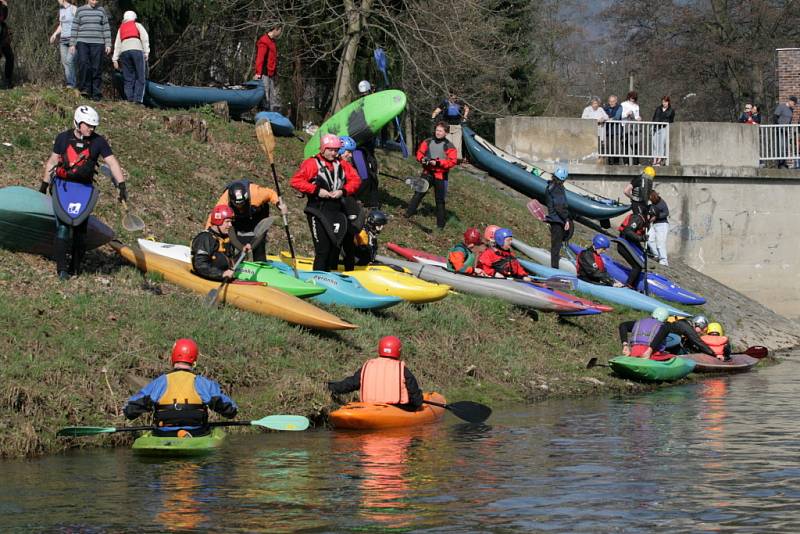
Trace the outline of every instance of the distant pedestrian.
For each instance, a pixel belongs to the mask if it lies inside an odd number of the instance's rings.
[[[4,86],[7,90],[13,88],[13,75],[15,60],[11,44],[11,32],[7,24],[7,21],[9,12],[7,4],[7,0],[0,0],[0,56],[5,57],[4,76]]]
[[[609,121],[622,121],[622,106],[618,102],[618,97],[615,95],[610,95],[606,104],[603,108],[608,118],[605,124],[605,152],[611,154],[621,154],[622,126],[618,123]],[[607,157],[606,163],[609,165],[614,165],[618,164],[620,160],[618,156]]]
[[[149,38],[147,31],[140,23],[136,22],[137,16],[134,11],[126,11],[123,16],[123,22],[120,26],[116,36],[112,60],[116,71],[121,67],[124,83],[124,91],[126,99],[130,102],[143,103],[146,83],[146,64],[150,53]]]
[[[622,104],[622,121],[641,121],[640,110],[638,102],[638,93],[635,91],[630,91],[627,95],[625,100]],[[639,129],[637,125],[627,124],[624,127],[624,151],[626,154],[637,155],[639,146]],[[629,164],[634,165],[639,165],[639,157],[633,157],[629,159]]]
[[[796,96],[789,96],[785,103],[779,103],[776,107],[773,113],[773,120],[774,124],[783,125],[789,125],[792,121],[794,107],[797,105],[798,100]],[[784,132],[779,132],[779,144],[778,148],[779,152],[778,156],[784,156],[788,155],[790,148],[790,137],[788,129]],[[786,159],[777,160],[777,168],[788,168]]]
[[[254,79],[258,80],[262,80],[265,92],[265,109],[268,111],[273,111],[280,107],[280,100],[277,85],[277,77],[278,55],[276,41],[282,33],[282,27],[274,24],[269,30],[258,39],[256,46],[256,55],[254,68],[255,72]]]
[[[740,115],[738,119],[738,123],[749,124],[758,124],[754,118],[754,114],[753,109],[754,107],[752,103],[746,103],[744,107],[744,111]]]
[[[657,166],[662,164],[666,156],[667,150],[667,128],[663,125],[654,125],[655,130],[653,134],[653,150],[654,154],[653,165]],[[652,121],[660,123],[673,123],[675,114],[674,110],[671,105],[670,97],[666,95],[661,98],[661,105],[656,108],[653,115]]]
[[[66,87],[71,89],[76,87],[76,75],[75,54],[70,52],[70,41],[72,30],[73,21],[77,10],[77,0],[58,0],[59,6],[59,22],[49,40],[50,44],[55,44],[56,40],[59,39],[59,49],[61,62],[64,72]]]
[[[77,9],[72,25],[70,41],[70,53],[77,54],[78,76],[77,83],[82,96],[98,101],[102,99],[102,66],[103,52],[108,56],[111,52],[111,35],[110,26],[107,14],[103,7],[98,6],[98,0],[87,0],[86,4]]]
[[[667,242],[669,230],[668,215],[669,217],[669,209],[665,200],[654,190],[650,192],[650,212],[651,228],[648,237],[648,249],[661,265],[668,266],[668,261]]]
[[[436,211],[436,224],[440,230],[444,229],[446,222],[446,210],[445,205],[449,170],[457,165],[456,149],[451,142],[447,139],[448,125],[442,121],[435,125],[434,136],[423,141],[419,146],[416,153],[416,159],[423,165],[422,177],[426,179],[434,190]],[[404,215],[409,218],[415,214],[425,194],[424,192],[415,192]]]
[[[443,121],[449,125],[449,130],[446,138],[452,143],[456,150],[458,160],[462,159],[462,135],[461,124],[467,120],[470,110],[469,106],[452,92],[450,92],[447,98],[444,99],[432,113],[432,119],[435,120],[441,115],[439,120]]]
[[[564,184],[568,177],[568,170],[564,167],[558,167],[546,188],[546,197],[548,212],[545,221],[549,224],[551,241],[550,254],[552,268],[559,268],[560,254],[563,243],[569,240],[574,230],[570,216]]]
[[[762,116],[757,105],[753,103],[752,108],[752,117],[751,117],[754,124],[756,124],[760,125],[762,122]]]
[[[581,118],[595,120],[597,125],[598,139],[601,143],[604,136],[604,124],[609,118],[605,110],[601,107],[601,103],[599,97],[593,96],[590,101],[589,105],[584,108]]]

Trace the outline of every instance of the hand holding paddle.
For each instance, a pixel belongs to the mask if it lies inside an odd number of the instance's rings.
[[[309,425],[309,420],[303,416],[281,415],[274,415],[272,416],[267,416],[257,420],[245,421],[222,421],[209,423],[209,427],[240,426],[257,426],[274,430],[287,431],[301,431],[307,429]],[[61,429],[57,432],[57,436],[81,437],[106,433],[126,432],[155,430],[158,428],[150,424],[150,426],[112,427],[66,427]]]
[[[471,423],[482,423],[491,416],[492,411],[490,407],[482,404],[470,401],[463,401],[445,404],[427,400],[423,400],[423,403],[443,408],[449,411],[459,418]]]

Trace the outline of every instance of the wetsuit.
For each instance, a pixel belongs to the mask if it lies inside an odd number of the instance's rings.
[[[574,231],[574,227],[571,222],[566,196],[566,191],[563,182],[556,178],[552,178],[548,184],[546,190],[546,194],[548,213],[545,220],[550,226],[551,247],[550,245],[551,268],[559,268],[560,253],[562,245],[565,241],[569,241]],[[570,223],[569,229],[565,230],[566,223]]]
[[[714,350],[704,342],[691,324],[686,319],[680,319],[670,324],[672,333],[675,333],[681,337],[681,347],[689,352],[701,352],[711,356],[715,356]]]
[[[649,176],[643,173],[642,174],[632,179],[630,183],[632,187],[631,196],[631,207],[633,213],[647,216],[648,210],[649,195],[653,188],[653,179]]]
[[[606,270],[602,256],[596,253],[594,249],[591,247],[585,249],[578,254],[576,262],[577,277],[581,280],[592,283],[609,286],[613,286],[615,281]]]
[[[233,258],[236,253],[234,247],[227,238],[212,228],[199,233],[193,240],[191,246],[192,267],[194,272],[205,279],[216,281],[223,281],[223,272],[232,268]]]

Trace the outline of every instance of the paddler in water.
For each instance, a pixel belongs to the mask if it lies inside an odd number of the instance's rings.
[[[354,196],[360,188],[360,179],[356,171],[350,163],[339,159],[338,150],[342,147],[342,143],[338,137],[332,134],[326,134],[321,137],[319,154],[305,160],[290,181],[290,186],[307,197],[307,205],[305,209],[315,248],[314,270],[333,271],[337,270],[342,243],[347,233],[348,219],[342,198],[346,196]]]
[[[476,267],[482,271],[487,277],[520,279],[527,282],[532,281],[529,275],[516,258],[511,249],[511,245],[513,237],[512,231],[507,228],[499,228],[494,233],[495,247],[489,247],[481,253],[478,259]]]
[[[474,251],[475,247],[481,244],[481,234],[477,228],[471,227],[465,231],[462,242],[456,245],[448,251],[447,264],[447,270],[455,273],[482,276],[484,271],[476,266],[477,261],[477,257]]]
[[[186,437],[207,435],[210,430],[208,423],[208,408],[227,418],[232,418],[236,416],[238,408],[235,402],[222,392],[218,383],[194,372],[198,354],[198,345],[191,339],[178,339],[173,346],[171,355],[172,371],[158,377],[143,388],[129,399],[123,410],[127,419],[134,419],[146,413],[153,413],[155,430],[153,434],[157,436],[173,436]]]
[[[191,249],[192,268],[194,273],[208,280],[221,281],[233,278],[234,274],[232,267],[235,261],[236,250],[229,238],[234,212],[227,204],[216,205],[209,217],[210,226],[205,230],[201,232],[192,240]],[[250,251],[250,243],[242,247],[245,252]]]
[[[422,405],[423,395],[414,376],[401,359],[402,344],[400,339],[394,336],[386,336],[381,339],[378,346],[378,357],[369,360],[351,376],[338,382],[328,382],[327,387],[332,393],[337,394],[349,393],[358,390],[360,401],[365,402],[389,404],[411,411],[417,411]]]
[[[81,266],[86,250],[86,240],[89,217],[96,203],[99,191],[93,186],[98,160],[101,156],[112,172],[114,183],[118,190],[118,200],[123,203],[128,198],[125,179],[119,163],[106,139],[95,131],[101,120],[96,110],[89,106],[83,105],[75,109],[73,117],[74,127],[61,133],[56,137],[51,154],[44,166],[44,172],[39,191],[43,193],[51,192],[56,222],[56,231],[54,246],[57,274],[61,280],[67,280],[72,275],[81,275]],[[71,247],[70,262],[67,254]],[[77,191],[78,197],[72,197]]]
[[[623,284],[613,279],[608,273],[605,267],[604,261],[601,255],[606,252],[610,245],[609,238],[602,234],[596,234],[593,239],[590,247],[586,248],[578,254],[576,262],[577,277],[581,280],[591,283],[616,287],[623,287]]]

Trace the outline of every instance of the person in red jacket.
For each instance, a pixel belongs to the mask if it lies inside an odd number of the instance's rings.
[[[532,281],[527,272],[518,261],[511,249],[511,244],[513,236],[512,231],[507,228],[500,228],[494,232],[495,247],[488,247],[478,258],[477,268],[483,271],[486,276],[498,278],[511,278],[520,279],[524,281]]]
[[[446,219],[445,201],[447,190],[449,170],[457,165],[457,151],[453,144],[445,138],[450,128],[443,122],[436,123],[434,137],[424,140],[419,146],[416,153],[416,158],[423,166],[422,177],[426,179],[434,189],[435,197],[437,226],[440,230],[445,227]],[[412,217],[416,212],[425,193],[415,192],[405,213],[406,217]]]
[[[280,37],[283,28],[279,26],[273,26],[269,31],[260,37],[257,41],[257,45],[255,64],[255,74],[253,78],[262,80],[264,85],[266,110],[271,111],[280,104],[276,86],[277,76],[276,78],[278,59],[278,55],[275,40]]]
[[[308,197],[307,205],[305,209],[315,248],[314,270],[336,271],[343,240],[347,234],[348,218],[342,198],[346,196],[356,196],[360,186],[360,178],[354,167],[349,163],[338,158],[338,151],[342,146],[341,140],[334,134],[326,134],[321,137],[319,154],[305,160],[290,181],[290,186]]]

